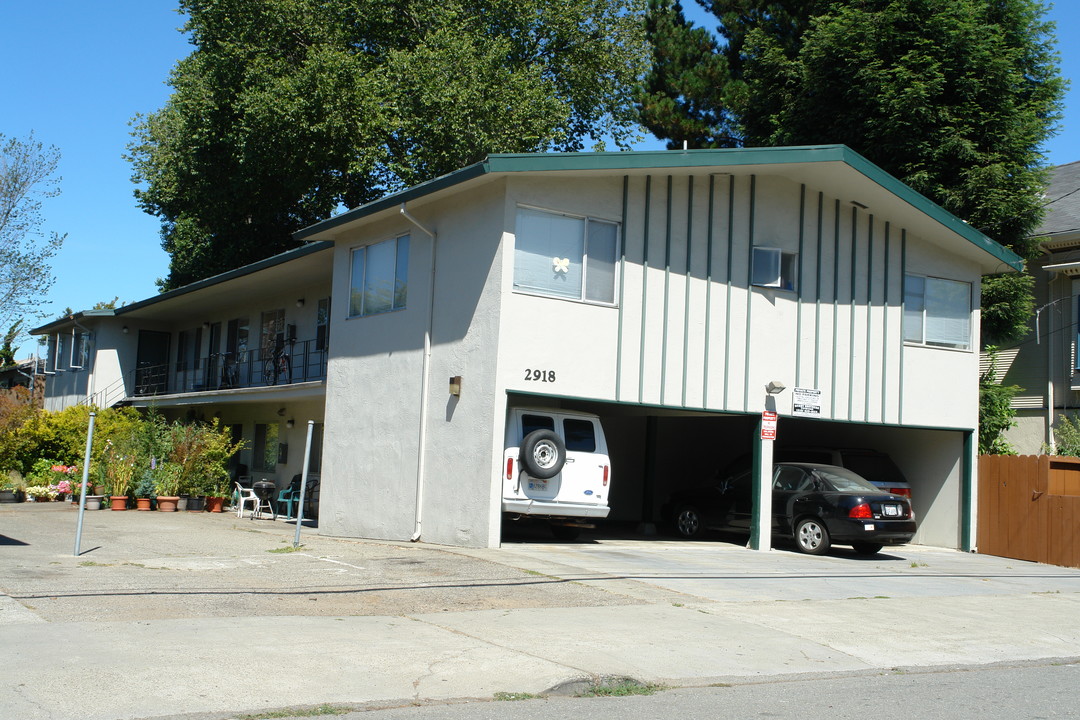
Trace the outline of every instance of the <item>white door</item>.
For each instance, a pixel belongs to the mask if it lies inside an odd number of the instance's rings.
[[[556,499],[561,502],[607,505],[607,489],[605,481],[610,463],[599,422],[596,418],[572,416],[558,416],[558,421],[561,425],[561,434],[566,447],[566,461],[560,474],[549,482],[558,481]]]

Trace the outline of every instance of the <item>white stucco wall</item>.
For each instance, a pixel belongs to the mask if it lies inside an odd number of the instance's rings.
[[[324,471],[320,531],[330,534],[405,540],[417,531],[417,499],[421,504],[421,538],[430,542],[484,547],[497,541],[497,527],[492,527],[490,508],[492,430],[499,403],[493,382],[498,343],[498,317],[499,257],[503,228],[503,194],[500,184],[475,193],[466,204],[451,200],[410,209],[418,221],[437,234],[437,266],[434,303],[430,299],[433,241],[400,215],[372,224],[339,240],[335,257],[332,350],[327,388],[327,463]],[[350,250],[360,245],[384,240],[402,233],[410,234],[407,308],[370,317],[348,318]],[[431,359],[423,430],[421,424],[424,337],[432,310]],[[448,394],[449,376],[463,376],[462,395],[455,399]],[[422,460],[419,453],[421,430],[430,450]],[[424,472],[418,481],[418,467],[423,461]]]

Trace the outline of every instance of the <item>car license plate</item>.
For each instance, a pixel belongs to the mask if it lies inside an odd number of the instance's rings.
[[[548,488],[548,481],[545,479],[533,479],[531,478],[528,483],[528,489],[535,492],[546,492]]]
[[[882,506],[883,511],[883,515],[889,517],[901,517],[901,509],[899,505],[893,505],[887,504]]]

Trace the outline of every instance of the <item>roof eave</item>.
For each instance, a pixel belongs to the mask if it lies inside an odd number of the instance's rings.
[[[735,167],[748,165],[795,164],[836,162],[844,163],[955,234],[987,253],[999,262],[1015,270],[1023,270],[1023,258],[982,233],[844,145],[822,145],[818,146],[768,147],[724,149],[587,153],[492,154],[481,162],[359,207],[298,231],[294,236],[297,240],[333,237],[335,231],[350,223],[412,200],[444,190],[486,174],[591,170],[617,171],[703,167]]]

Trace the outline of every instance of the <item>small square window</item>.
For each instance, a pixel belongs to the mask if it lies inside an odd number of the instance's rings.
[[[957,349],[969,349],[971,342],[971,283],[913,275],[906,275],[905,279],[904,296],[904,340],[909,343]]]
[[[775,287],[787,290],[795,290],[797,263],[797,254],[784,252],[778,248],[764,247],[754,247],[752,261],[752,284],[767,287]]]

